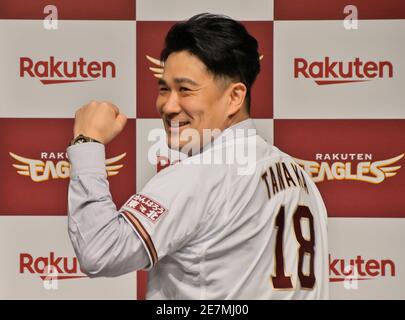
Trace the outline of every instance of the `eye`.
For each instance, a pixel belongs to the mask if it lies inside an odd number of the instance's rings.
[[[180,87],[179,91],[180,89],[180,92],[183,92],[192,91],[188,88],[184,87]]]
[[[161,93],[165,93],[169,91],[169,89],[168,88],[164,86],[160,86],[159,88],[159,92]]]

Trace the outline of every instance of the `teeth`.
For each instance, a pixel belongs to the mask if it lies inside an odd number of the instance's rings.
[[[187,124],[190,122],[182,122],[176,121],[173,121],[169,122],[169,124],[170,126],[176,128]]]

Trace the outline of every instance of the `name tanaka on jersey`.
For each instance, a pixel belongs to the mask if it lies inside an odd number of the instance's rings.
[[[296,164],[292,163],[277,162],[272,165],[262,174],[262,178],[265,183],[269,199],[287,188],[298,187],[302,187],[308,194],[307,184],[301,169]]]

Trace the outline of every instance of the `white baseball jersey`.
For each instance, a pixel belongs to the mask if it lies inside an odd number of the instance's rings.
[[[254,128],[253,121],[248,119],[224,131],[208,149],[181,162],[165,169],[153,177],[143,190],[129,199],[120,211],[142,240],[150,261],[147,299],[328,299],[328,270],[327,213],[321,197],[315,185],[301,168],[293,162],[292,158],[267,142],[253,132],[245,136],[238,136],[235,132]],[[250,173],[241,174],[242,165],[235,146],[244,147],[245,153],[254,151],[249,157],[251,168]],[[231,159],[223,157],[215,165],[212,154],[235,155]]]
[[[315,185],[308,176],[290,157],[255,134],[253,121],[249,119],[228,128],[201,152],[161,171],[153,177],[139,193],[130,197],[123,207],[117,210],[111,198],[105,167],[105,147],[98,143],[87,143],[68,147],[68,155],[72,166],[69,190],[69,235],[83,271],[91,277],[116,276],[139,269],[149,269],[147,299],[328,299],[328,266],[327,213],[320,195]]]

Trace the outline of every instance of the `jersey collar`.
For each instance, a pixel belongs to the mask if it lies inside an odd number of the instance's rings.
[[[252,136],[257,135],[256,131],[256,127],[252,119],[250,118],[239,122],[225,129],[210,143],[206,144],[203,148],[200,153],[204,152],[211,148],[211,147],[219,145],[224,143],[228,143],[233,140],[242,138],[246,138]]]

